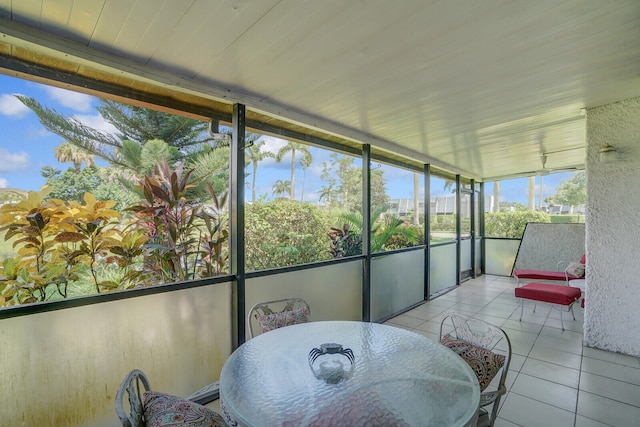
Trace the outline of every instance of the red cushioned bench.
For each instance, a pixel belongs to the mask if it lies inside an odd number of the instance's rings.
[[[563,271],[554,271],[530,269],[517,269],[512,273],[517,280],[517,284],[519,285],[521,279],[524,279],[537,281],[541,280],[548,281],[563,281],[567,286],[571,280],[582,279],[584,278],[570,274],[566,269]],[[581,264],[586,264],[586,254],[584,253],[579,262]],[[563,262],[562,261],[558,263],[559,267]]]
[[[523,305],[525,299],[553,304],[557,305],[566,306],[568,311],[571,311],[574,321],[575,317],[573,310],[573,304],[579,300],[581,296],[581,289],[577,287],[533,282],[519,287],[515,288],[515,297],[521,299],[521,313],[520,320],[521,322],[523,311]],[[564,330],[562,315],[562,308],[560,309],[562,330]]]

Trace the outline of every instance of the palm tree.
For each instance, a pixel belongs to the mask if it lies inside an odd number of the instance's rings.
[[[495,202],[494,200],[493,212],[499,212],[500,210],[499,202],[500,198],[500,181],[494,181],[493,186],[493,191]]]
[[[291,182],[287,180],[285,181],[280,180],[276,180],[272,187],[273,193],[273,195],[282,197],[288,192],[290,192],[291,186]]]
[[[410,242],[417,243],[419,237],[417,229],[413,227],[409,227],[400,219],[392,215],[382,215],[386,211],[386,207],[382,207],[377,209],[371,213],[371,228],[370,249],[371,253],[381,252],[384,248],[385,243],[394,235],[400,235],[406,238]],[[358,235],[362,235],[363,223],[362,213],[358,212],[344,212],[338,216],[348,225],[348,229]]]
[[[297,143],[291,141],[287,141],[287,144],[279,149],[275,157],[278,162],[282,161],[283,157],[288,153],[291,152],[291,162],[290,199],[294,201],[295,181],[295,155],[296,151],[300,152],[309,156],[309,164],[312,160],[307,146]]]
[[[265,145],[265,142],[257,140],[262,136],[260,134],[252,133],[247,133],[245,137],[245,142],[252,143],[246,153],[246,155],[252,166],[252,197],[251,201],[254,202],[256,198],[256,180],[258,163],[267,158],[272,158],[274,157],[273,153],[266,151],[261,151],[261,147]]]
[[[76,173],[80,172],[82,168],[82,163],[84,163],[87,167],[95,165],[94,156],[67,142],[63,142],[54,149],[54,155],[60,163],[72,162]]]
[[[527,208],[532,211],[536,210],[535,209],[535,176],[532,176],[528,177],[528,201]]]
[[[303,201],[304,193],[304,187],[306,176],[306,169],[310,166],[312,162],[312,158],[311,154],[307,151],[303,153],[303,157],[300,159],[301,165],[303,169],[303,177],[301,193],[301,202]]]

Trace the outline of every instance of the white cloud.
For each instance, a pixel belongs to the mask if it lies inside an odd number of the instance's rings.
[[[276,154],[280,148],[286,145],[287,143],[285,140],[271,136],[267,136],[263,135],[260,140],[266,143],[261,147],[261,151],[266,152],[270,152]]]
[[[0,178],[0,188],[7,188],[9,187],[9,183],[7,179],[3,178]]]
[[[45,90],[50,97],[64,106],[76,110],[76,111],[87,112],[91,111],[92,107],[92,102],[94,98],[89,95],[71,91],[65,89],[49,86],[45,86]]]
[[[0,148],[0,159],[3,159],[0,163],[0,173],[12,172],[29,168],[31,165],[29,154],[25,152],[15,153],[9,153],[5,148]]]
[[[314,158],[314,161],[308,169],[307,167],[307,176],[320,177],[323,172],[324,167],[321,163],[316,164]]]
[[[10,117],[21,118],[26,116],[30,110],[19,100],[12,94],[2,94],[0,97],[0,114],[10,116]]]
[[[111,134],[115,136],[118,132],[117,128],[110,123],[106,121],[101,115],[98,114],[94,115],[75,115],[74,118],[76,119],[86,126],[87,126],[105,133]]]

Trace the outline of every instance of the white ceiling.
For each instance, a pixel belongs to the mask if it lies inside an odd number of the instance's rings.
[[[229,103],[240,102],[252,109],[361,142],[473,178],[485,180],[541,169],[540,154],[547,153],[547,168],[583,167],[585,154],[585,109],[640,95],[640,0],[525,1],[325,0],[0,0],[0,41],[36,51],[42,47],[50,55],[124,71],[128,79],[146,79],[177,91],[188,91]]]

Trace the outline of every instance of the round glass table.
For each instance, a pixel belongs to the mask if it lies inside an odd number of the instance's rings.
[[[393,426],[463,426],[475,424],[480,395],[478,381],[468,364],[449,349],[421,335],[402,329],[374,323],[343,321],[312,322],[276,329],[253,338],[234,351],[224,364],[220,379],[220,396],[222,411],[231,424],[243,426],[329,426],[340,425],[359,426],[370,425]]]

